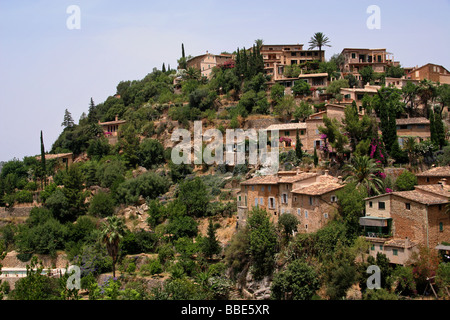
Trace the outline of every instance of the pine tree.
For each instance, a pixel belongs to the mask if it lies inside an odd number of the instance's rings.
[[[41,171],[42,169],[41,176],[41,187],[42,189],[42,184],[46,185],[46,166],[45,153],[45,149],[43,139],[43,133],[41,129],[40,139],[41,153]]]
[[[204,240],[203,245],[203,253],[209,258],[210,258],[215,254],[216,254],[220,253],[221,249],[219,242],[216,238],[216,234],[214,225],[212,219],[209,219],[209,223],[207,232],[207,236]]]
[[[162,72],[165,73],[166,71],[165,63],[163,63],[162,68]]]
[[[70,128],[74,126],[74,122],[70,112],[69,113],[68,109],[65,109],[65,112],[64,119],[61,125],[62,126],[66,128]]]

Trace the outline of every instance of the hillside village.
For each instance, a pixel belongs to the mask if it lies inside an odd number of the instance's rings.
[[[0,298],[11,300],[42,299],[186,300],[341,300],[371,300],[450,299],[450,149],[449,140],[450,72],[443,66],[431,63],[421,66],[402,66],[386,48],[346,48],[326,61],[324,48],[331,42],[323,33],[311,36],[308,47],[301,44],[266,44],[259,39],[248,48],[239,48],[235,51],[188,56],[183,43],[177,69],[164,64],[141,80],[122,81],[107,100],[97,105],[92,97],[88,109],[76,124],[67,108],[62,124],[63,130],[48,152],[40,132],[41,154],[2,163],[0,177]],[[195,121],[201,121],[202,130],[217,129],[225,136],[226,130],[242,129],[279,134],[278,141],[267,144],[271,151],[278,146],[280,168],[276,174],[265,175],[262,164],[250,164],[246,137],[244,148],[247,152],[245,164],[174,163],[172,150],[178,145],[171,137],[177,129],[186,129],[193,134]],[[65,270],[70,264],[81,268],[81,289],[67,289]],[[381,271],[381,289],[368,289],[368,266],[377,265]],[[230,148],[224,146],[223,155],[236,152],[237,142]]]

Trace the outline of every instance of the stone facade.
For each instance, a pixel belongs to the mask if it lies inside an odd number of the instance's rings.
[[[445,68],[443,66],[429,63],[423,66],[414,68],[407,74],[407,78],[414,80],[422,80],[426,79],[434,82],[438,82],[442,84],[450,84],[450,72]]]
[[[201,75],[209,79],[211,76],[213,68],[223,64],[228,61],[232,60],[232,55],[224,54],[216,55],[208,52],[203,55],[197,56],[187,61],[187,68],[193,67],[201,71]]]
[[[379,233],[366,233],[367,238],[372,244],[372,254],[376,255],[379,250],[392,256],[391,262],[404,264],[412,252],[417,249],[417,244],[435,249],[440,243],[450,241],[450,217],[446,212],[446,206],[449,202],[450,196],[450,188],[444,184],[434,185],[416,186],[415,190],[411,191],[395,192],[366,199],[366,216],[360,219],[360,223],[365,229],[378,228]]]
[[[417,174],[418,182],[419,185],[431,185],[440,183],[443,179],[447,179],[444,181],[450,182],[450,166],[446,166],[442,167],[437,167],[423,172],[419,174]]]
[[[279,172],[278,175],[272,176],[256,177],[241,183],[241,189],[238,195],[238,208],[239,226],[245,225],[248,213],[255,207],[259,207],[267,211],[270,215],[273,222],[277,223],[280,215],[287,213],[296,215],[299,221],[299,232],[312,232],[316,231],[325,225],[334,215],[337,209],[336,199],[336,191],[343,187],[343,184],[336,178],[326,175],[320,175],[313,173],[290,171],[292,172]]]

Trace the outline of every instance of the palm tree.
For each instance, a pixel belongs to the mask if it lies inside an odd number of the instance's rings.
[[[346,182],[352,183],[356,183],[357,188],[361,186],[367,189],[368,195],[375,194],[380,194],[384,184],[381,178],[376,175],[380,174],[382,170],[375,161],[375,160],[366,155],[363,156],[356,156],[352,159],[352,163],[345,166],[344,171],[349,173],[345,179]]]
[[[115,277],[115,265],[117,261],[120,241],[125,233],[126,227],[122,219],[121,219],[116,216],[111,216],[113,217],[108,217],[102,227],[101,232],[101,236],[102,242],[106,244],[106,246],[108,253],[112,258],[113,262],[113,277]]]
[[[414,160],[415,152],[415,151],[417,147],[417,143],[414,137],[408,137],[404,143],[404,149],[407,151],[409,159],[409,163],[412,164],[415,159]]]
[[[315,33],[309,42],[310,45],[309,50],[311,50],[315,48],[319,48],[319,51],[322,51],[322,47],[325,46],[331,47],[332,46],[327,43],[329,43],[329,39],[321,32],[316,32],[318,33]]]

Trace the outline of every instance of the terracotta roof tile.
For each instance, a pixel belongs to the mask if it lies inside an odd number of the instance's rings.
[[[417,190],[411,190],[413,191],[408,191],[394,192],[390,194],[394,195],[416,202],[423,204],[431,205],[434,204],[444,204],[449,202],[448,199],[445,199],[441,196],[437,195],[433,195],[429,193],[420,192]]]
[[[338,182],[338,179],[327,175],[317,177],[318,181],[309,185],[292,190],[292,193],[300,194],[313,195],[320,195],[328,193],[332,191],[338,190],[344,187],[344,185]]]
[[[450,177],[450,166],[445,166],[443,167],[436,167],[429,170],[423,172],[419,174],[416,175],[419,177]]]

